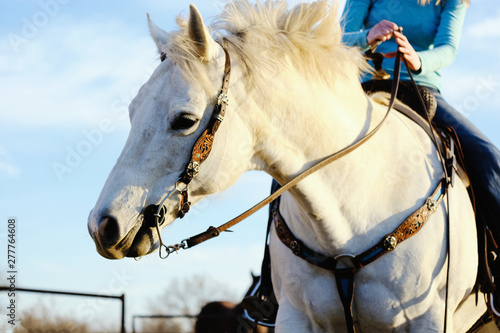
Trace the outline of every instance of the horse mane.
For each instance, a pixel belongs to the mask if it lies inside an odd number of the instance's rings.
[[[286,0],[272,0],[266,1],[258,0],[254,3],[247,0],[232,0],[226,5],[220,15],[208,26],[217,41],[225,46],[233,59],[241,65],[246,83],[247,91],[265,85],[266,80],[275,77],[285,69],[292,68],[309,80],[315,81],[319,79],[331,86],[340,81],[344,84],[348,81],[359,84],[358,77],[361,69],[367,68],[359,50],[342,45],[342,30],[337,13],[337,5],[331,1],[324,0],[301,3],[291,7]],[[203,60],[198,58],[187,33],[187,21],[179,16],[176,20],[180,30],[173,34],[166,53],[181,69],[187,78],[202,84],[208,90],[212,85]]]

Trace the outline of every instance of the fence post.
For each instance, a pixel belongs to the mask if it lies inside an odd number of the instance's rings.
[[[126,333],[125,326],[125,294],[122,294],[120,298],[122,303],[122,308],[121,325],[121,333]]]

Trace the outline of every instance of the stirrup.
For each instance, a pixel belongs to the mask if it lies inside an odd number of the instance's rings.
[[[489,298],[490,308],[491,310],[495,316],[500,317],[500,313],[497,309],[495,305],[494,297],[493,293],[491,293],[489,294],[490,300]]]
[[[242,304],[244,308],[243,318],[257,325],[266,327],[271,328],[275,328],[276,315],[278,306],[273,293],[270,297],[264,299],[259,296],[259,289],[261,285],[261,278],[250,293],[243,299]]]

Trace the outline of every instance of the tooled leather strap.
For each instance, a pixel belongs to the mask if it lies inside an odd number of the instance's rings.
[[[425,203],[405,220],[395,231],[383,237],[378,244],[366,251],[356,256],[355,261],[359,263],[359,267],[365,266],[379,258],[385,254],[392,251],[401,243],[414,235],[423,227],[430,217],[437,209],[441,203],[446,193],[445,181],[443,178],[439,183],[432,195],[426,199]]]
[[[200,166],[207,158],[209,155],[213,146],[214,137],[220,125],[224,118],[227,106],[229,101],[227,93],[228,93],[231,69],[231,62],[229,54],[225,48],[223,48],[225,53],[225,68],[222,88],[212,115],[210,122],[204,132],[200,136],[193,147],[191,157],[184,171],[181,175],[179,180],[183,183],[187,185],[198,175]]]
[[[441,180],[432,195],[426,199],[425,203],[400,224],[392,233],[386,235],[375,245],[366,251],[358,255],[352,257],[352,262],[355,268],[359,269],[378,259],[383,255],[393,251],[400,243],[408,239],[417,233],[425,224],[443,200],[446,190],[444,184],[444,180]],[[279,206],[280,200],[273,201],[272,214],[277,235],[281,242],[285,245],[296,255],[312,264],[325,269],[335,271],[338,263],[337,257],[328,256],[315,251],[306,246],[301,240],[297,239],[287,225],[279,210]]]
[[[188,199],[187,185],[198,175],[201,164],[207,159],[211,151],[213,145],[215,134],[223,120],[229,100],[227,95],[229,86],[231,69],[231,62],[229,54],[225,48],[223,47],[225,54],[225,66],[223,82],[220,95],[218,97],[212,116],[208,125],[204,132],[200,136],[195,143],[192,150],[191,157],[184,171],[179,177],[179,181],[185,184],[186,188],[182,191],[180,191],[181,199],[180,210],[178,216],[179,218],[183,218],[190,210],[191,203]]]

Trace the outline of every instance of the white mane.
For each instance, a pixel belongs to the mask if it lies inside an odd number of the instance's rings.
[[[254,4],[246,0],[236,0],[228,3],[222,12],[209,27],[220,43],[226,46],[232,58],[241,65],[246,78],[247,89],[252,90],[270,78],[269,73],[280,73],[285,66],[291,66],[305,77],[316,81],[319,79],[332,86],[341,79],[343,83],[349,81],[355,82],[358,78],[359,69],[367,68],[358,50],[344,46],[341,41],[342,31],[337,14],[337,5],[329,1],[321,1],[299,4],[291,8],[286,0],[263,2],[259,0]],[[173,60],[183,71],[188,79],[195,79],[208,89],[210,85],[205,66],[194,51],[187,32],[187,21],[179,16],[177,20],[179,31],[173,33],[169,43],[164,50],[169,58]]]

